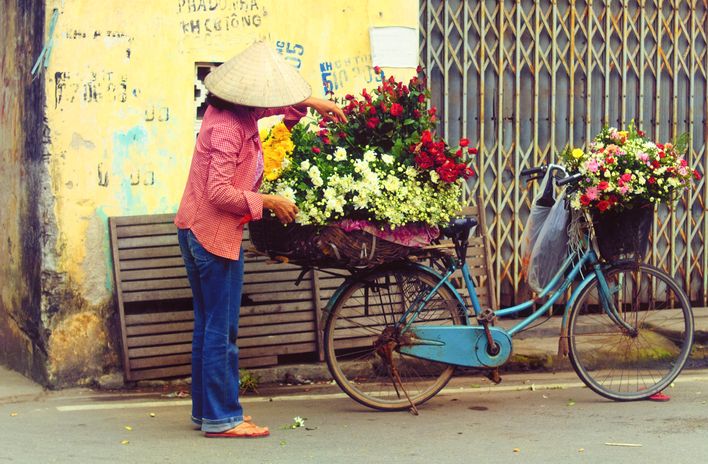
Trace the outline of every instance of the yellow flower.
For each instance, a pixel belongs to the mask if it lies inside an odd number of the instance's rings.
[[[578,148],[576,148],[572,150],[572,157],[575,159],[579,159],[583,157],[584,155],[584,151]]]
[[[290,132],[287,128],[284,123],[280,122],[274,126],[268,131],[260,131],[259,134],[262,141],[264,161],[264,169],[266,179],[271,181],[279,178],[283,168],[284,161],[294,148],[294,145],[290,137]]]

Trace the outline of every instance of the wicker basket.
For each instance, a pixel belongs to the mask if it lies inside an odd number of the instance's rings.
[[[621,211],[613,211],[593,214],[593,226],[600,255],[605,261],[612,262],[623,259],[643,260],[647,252],[649,240],[648,240],[654,215],[654,206],[650,203],[646,203]]]
[[[371,267],[404,258],[418,250],[385,240],[363,231],[346,232],[337,226],[305,226],[297,224],[282,225],[276,218],[264,213],[263,220],[248,223],[252,243],[257,250],[274,258],[309,267],[336,267],[340,268]]]

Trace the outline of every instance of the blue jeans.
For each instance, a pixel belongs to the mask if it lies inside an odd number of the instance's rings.
[[[243,409],[239,402],[239,382],[237,337],[244,267],[242,254],[240,260],[232,260],[214,255],[203,248],[191,230],[178,229],[178,238],[193,295],[194,327],[192,346],[192,421],[206,432],[219,432],[231,429],[243,421]]]

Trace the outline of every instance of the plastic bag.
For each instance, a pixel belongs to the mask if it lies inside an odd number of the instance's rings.
[[[566,207],[564,195],[559,195],[555,203],[548,213],[539,232],[531,253],[529,265],[528,280],[529,285],[535,292],[541,292],[550,282],[567,256],[568,243],[569,239],[568,232],[568,225],[570,217],[570,212]]]
[[[529,272],[529,267],[534,246],[543,226],[552,208],[552,204],[547,204],[547,199],[543,197],[549,182],[551,182],[550,173],[546,173],[540,185],[540,188],[533,200],[529,215],[520,239],[521,269],[522,277],[528,278]],[[552,199],[555,200],[555,194]]]

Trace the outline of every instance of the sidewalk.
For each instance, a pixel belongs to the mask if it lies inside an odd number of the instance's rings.
[[[558,343],[561,317],[554,317],[541,326],[518,334],[513,341],[513,353],[509,362],[502,367],[502,373],[566,371],[572,370],[569,361],[558,357]],[[331,377],[325,362],[311,362],[313,363],[284,365],[265,368],[249,369],[250,374],[259,379],[258,384],[271,390],[292,385],[305,385],[315,382],[330,381]],[[0,404],[4,404],[31,399],[44,393],[43,387],[0,364]],[[702,366],[708,361],[708,308],[694,308],[695,334],[694,348],[691,359]],[[172,386],[177,387],[181,386],[188,390],[189,379],[178,379],[167,381],[144,381],[136,383],[138,388],[146,388]],[[120,375],[106,376],[109,380],[99,386],[103,389],[110,390],[129,388],[120,384]],[[508,319],[498,325],[509,328],[515,324],[515,320]]]
[[[0,365],[0,404],[4,404],[30,400],[38,397],[44,394],[45,390],[42,386],[16,372],[11,370],[5,366]]]

